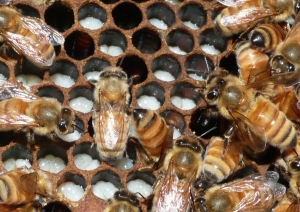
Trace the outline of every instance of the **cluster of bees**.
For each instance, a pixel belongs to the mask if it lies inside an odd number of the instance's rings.
[[[300,112],[298,103],[300,96],[298,87],[300,62],[299,54],[300,50],[299,37],[300,25],[298,11],[299,3],[293,0],[219,0],[219,3],[226,6],[216,18],[216,31],[225,36],[230,36],[244,32],[235,44],[234,49],[240,72],[239,77],[222,68],[218,68],[208,75],[202,94],[207,103],[207,111],[210,116],[222,116],[230,123],[223,136],[215,136],[208,140],[194,136],[183,136],[173,141],[173,126],[169,124],[155,111],[129,107],[130,97],[130,87],[134,78],[128,79],[127,74],[120,67],[108,67],[101,70],[99,81],[91,81],[94,86],[94,102],[93,115],[94,141],[102,161],[112,165],[123,156],[128,141],[134,143],[141,156],[144,170],[157,171],[157,180],[153,186],[152,205],[151,211],[199,211],[203,212],[272,211],[300,211],[299,197],[300,166],[298,134]],[[1,81],[0,122],[0,131],[21,131],[25,133],[29,142],[34,142],[34,135],[48,136],[51,140],[58,134],[72,133],[75,129],[75,116],[72,109],[63,107],[55,100],[44,99],[33,94],[22,85]],[[27,59],[39,67],[50,67],[55,59],[54,45],[61,45],[64,41],[63,36],[40,19],[23,16],[10,6],[1,6],[0,11],[1,40],[4,42],[1,48],[4,57],[10,58],[18,55]],[[0,175],[0,195],[1,211],[38,211],[40,206],[53,197],[53,187],[50,177],[44,172],[21,168]],[[136,195],[125,189],[116,192],[105,211],[141,211],[140,203]],[[269,165],[261,165],[255,161],[273,148],[279,149],[280,153],[272,162],[277,171],[269,170]],[[246,166],[255,167],[259,172],[236,180],[232,175]],[[284,22],[290,18],[296,19],[292,27]],[[283,178],[289,183],[285,185],[278,183],[279,178]]]

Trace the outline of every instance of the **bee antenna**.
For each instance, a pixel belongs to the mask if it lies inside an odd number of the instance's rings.
[[[135,192],[135,194],[139,194],[148,204],[148,202],[145,196],[143,195],[139,192]]]
[[[215,126],[205,132],[199,136],[197,137],[201,137],[200,138],[212,131],[218,128],[217,127],[215,124]]]
[[[76,130],[78,130],[80,132],[84,132],[84,128],[79,127],[78,125],[74,125]]]
[[[123,56],[119,62],[118,62],[117,66],[121,67],[121,66],[123,62],[124,58]]]

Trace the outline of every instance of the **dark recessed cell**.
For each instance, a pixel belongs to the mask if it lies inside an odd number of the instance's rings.
[[[43,69],[36,66],[28,60],[26,59],[22,59],[23,63],[21,65],[21,61],[16,64],[15,69],[15,74],[16,76],[22,74],[29,74],[36,75],[42,79],[45,71],[47,69]]]
[[[57,100],[58,102],[63,103],[64,99],[64,97],[63,93],[59,90],[51,86],[47,86],[40,88],[36,93],[36,95],[43,97],[53,98]]]
[[[109,182],[113,184],[116,187],[120,189],[125,187],[122,185],[120,177],[115,173],[109,170],[103,170],[105,171],[101,171],[94,176],[91,181],[92,186],[93,185],[97,183],[99,181]]]
[[[215,33],[214,29],[208,29],[204,31],[200,34],[199,41],[200,45],[205,45],[205,44],[213,46],[215,46],[213,47],[221,52],[225,51],[227,47],[227,39],[224,37]]]
[[[181,72],[181,68],[179,63],[175,57],[168,55],[162,55],[154,59],[151,65],[151,69],[154,73],[158,70],[163,70],[170,73],[175,79],[178,78]]]
[[[73,58],[77,60],[81,60],[93,55],[95,48],[94,42],[90,35],[84,32],[79,31],[75,31],[66,37],[64,45],[65,47],[65,49],[69,57]]]
[[[102,0],[100,1],[106,4],[113,4],[119,1],[120,0]]]
[[[238,71],[239,69],[237,64],[236,55],[233,53],[232,52],[229,56],[225,57],[224,57],[221,59],[220,64],[219,66],[226,69],[227,70],[232,74],[238,76],[239,76],[239,71]]]
[[[78,174],[70,173],[66,173],[58,180],[57,185],[58,187],[62,184],[66,182],[72,182],[77,185],[79,185],[85,190],[87,186],[85,179],[82,175]]]
[[[194,74],[198,76],[200,78],[204,80],[206,79],[208,74],[212,72],[214,69],[214,65],[212,61],[208,58],[203,55],[198,54],[194,54],[194,55],[189,56],[186,60],[184,64],[185,69],[188,75],[192,75]]]
[[[176,29],[169,33],[166,38],[166,41],[169,47],[178,47],[183,51],[187,53],[188,53],[193,50],[194,44],[193,38],[190,34],[185,31],[180,29]]]
[[[88,122],[88,129],[87,127],[89,135],[92,137],[94,136],[94,131],[93,122],[92,124],[93,120],[92,117],[91,117]]]
[[[49,70],[50,75],[53,75],[57,73],[63,74],[69,76],[76,82],[79,74],[77,69],[75,65],[72,63],[66,60],[57,60],[55,63]]]
[[[138,179],[140,179],[144,181],[148,184],[152,186],[154,183],[156,179],[154,175],[149,172],[141,171],[134,171],[130,173],[129,173],[126,180],[127,184],[130,181]]]
[[[74,98],[79,97],[77,96],[82,96],[92,101],[93,101],[93,91],[90,89],[85,87],[79,86],[81,87],[76,87],[69,92],[69,96],[68,97],[69,101]]]
[[[50,144],[41,148],[37,153],[37,159],[43,158],[50,154],[56,157],[62,158],[61,159],[65,162],[63,163],[68,164],[68,157],[66,151],[58,145]]]
[[[164,97],[165,92],[163,88],[162,88],[158,85],[153,83],[149,83],[139,88],[136,94],[136,97],[137,99],[143,95],[155,97],[160,103],[161,107],[164,104],[165,100],[165,95]]]
[[[172,89],[170,94],[171,96],[172,97],[177,96],[183,98],[189,99],[193,101],[196,105],[200,103],[201,98],[199,94],[200,93],[196,91],[195,86],[189,83],[185,82],[183,82],[176,84]],[[184,105],[183,108],[186,108]],[[190,109],[192,109],[191,107]],[[188,107],[189,109],[189,106]]]
[[[0,136],[1,138],[0,143],[0,147],[8,145],[13,138],[13,131],[8,131],[6,132],[0,132]]]
[[[163,21],[169,27],[171,27],[173,24],[175,20],[175,16],[172,10],[164,4],[158,3],[157,3],[148,7],[147,12],[146,12],[148,20],[154,18]]]
[[[106,31],[105,31],[101,34],[98,42],[98,46],[106,45],[107,46],[116,46],[120,47],[123,51],[123,52],[126,50],[127,46],[127,41],[125,36],[120,32],[116,30],[108,30]],[[112,55],[115,56],[119,56],[117,55]]]
[[[131,3],[127,2],[126,2],[118,5],[113,9],[112,14],[115,24],[119,27],[126,30],[131,29],[136,27],[141,23],[142,19],[142,14],[139,8],[135,5]]]
[[[73,10],[65,5],[59,2],[53,4],[45,10],[45,20],[47,24],[51,26],[55,29],[61,32],[63,32],[71,28],[74,23],[74,17]]]
[[[71,211],[67,206],[60,202],[52,202],[43,207],[42,212],[71,212]]]
[[[221,10],[212,10],[211,15],[212,20],[213,20],[223,11]]]
[[[107,61],[103,59],[97,58],[91,58],[93,59],[89,59],[83,67],[82,72],[83,75],[89,72],[97,71],[101,72],[100,71],[106,67],[110,66],[110,63]]]
[[[184,118],[182,115],[174,111],[168,110],[169,111],[165,111],[160,114],[165,120],[167,124],[176,128],[177,129],[182,133],[184,130],[186,126]]]
[[[0,74],[4,76],[5,79],[8,79],[10,77],[10,73],[9,69],[5,63],[1,62],[0,63]]]
[[[245,150],[243,153],[246,157],[253,161],[255,161],[256,164],[261,165],[273,164],[279,156],[280,155],[280,151],[278,148],[271,146],[267,146],[265,150],[261,153],[257,154],[253,154],[253,152],[252,151],[248,153]]]
[[[148,54],[154,53],[160,49],[161,45],[161,40],[157,33],[149,29],[145,28],[134,33],[132,37],[132,42],[135,47],[143,53],[150,53]]]
[[[54,46],[55,55],[58,56],[61,51],[61,45],[56,45],[58,46]],[[55,63],[55,62],[54,61],[54,63]]]
[[[39,12],[34,8],[30,6],[22,4],[19,4],[15,5],[15,6],[22,15],[27,16],[33,17],[40,18]]]
[[[30,152],[26,147],[19,145],[15,145],[11,147],[4,152],[3,151],[2,158],[2,162],[3,162],[11,158],[16,159],[21,159],[28,160],[31,165],[33,161],[33,157]]]
[[[77,115],[75,118],[75,127],[78,132],[82,134],[83,132],[84,134],[84,131],[85,127],[83,122]]]
[[[200,28],[206,24],[206,13],[204,9],[198,4],[193,3],[191,4],[187,4],[180,8],[179,13],[179,17],[181,21],[186,22],[190,22],[193,24],[195,24]]]
[[[107,16],[105,10],[101,7],[94,3],[88,3],[80,8],[78,12],[78,17],[79,21],[88,17],[92,17],[97,19],[104,23],[107,21]]]
[[[133,76],[137,76],[133,78],[133,84],[137,84],[142,82],[146,80],[147,78],[148,73],[146,65],[144,61],[140,58],[136,56],[132,55],[130,56],[126,56],[123,58],[119,60],[118,64],[120,64],[120,67],[127,73],[128,77],[129,78]],[[122,62],[121,64],[119,63]]]

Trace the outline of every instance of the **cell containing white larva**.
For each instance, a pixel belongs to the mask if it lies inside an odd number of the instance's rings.
[[[21,74],[17,76],[16,77],[16,78],[18,82],[22,82],[23,84],[27,86],[31,86],[38,85],[40,82],[41,84],[42,79],[36,75],[28,74],[24,75],[26,74]]]
[[[114,193],[119,190],[115,185],[110,182],[100,181],[93,185],[92,186],[92,191],[94,195],[102,199],[107,200],[113,197]]]
[[[194,40],[192,36],[185,30],[181,29],[173,29],[166,37],[166,41],[170,51],[180,55],[184,55],[192,51],[194,46]]]
[[[104,53],[108,54],[112,56],[117,56],[121,55],[124,51],[118,46],[113,46],[101,45],[100,47],[100,51],[102,51]]]
[[[185,55],[188,53],[184,51],[179,47],[177,46],[169,46],[169,50],[177,54],[181,55]]]
[[[100,71],[91,71],[84,74],[84,75],[87,81],[99,81],[100,78],[99,77]]]
[[[175,20],[175,16],[173,11],[168,7],[166,5],[159,2],[160,3],[155,3],[151,5],[147,8],[146,14],[148,19],[150,23],[159,29],[165,30],[172,26]]]
[[[66,165],[63,159],[59,157],[57,157],[51,154],[49,154],[42,158],[40,158],[39,157],[38,162],[40,169],[53,173],[58,173],[63,170],[66,166]]]
[[[183,22],[185,26],[189,27],[190,28],[196,30],[200,28],[195,24],[189,21],[184,21],[186,22]]]
[[[62,184],[57,188],[57,190],[58,192],[62,194],[68,199],[72,201],[78,201],[82,198],[84,197],[84,192],[85,192],[83,187],[74,183],[75,182],[66,182]]]
[[[50,77],[53,82],[57,85],[61,87],[68,88],[72,87],[75,83],[74,79],[67,75],[59,73],[56,73],[50,76]]]
[[[99,19],[92,17],[87,17],[85,18],[80,20],[79,22],[81,26],[88,29],[95,30],[100,29],[103,25],[103,21],[102,23]]]
[[[83,134],[78,131],[76,130],[75,129],[73,133],[65,134],[63,134],[57,133],[57,136],[63,140],[67,142],[74,142],[78,140],[79,140],[82,135]]]
[[[182,98],[178,96],[173,96],[172,98],[171,96],[171,101],[173,104],[174,105],[178,108],[184,110],[188,110],[192,109],[197,106],[196,105],[194,101],[190,99],[186,98]]]
[[[159,79],[163,81],[165,81],[169,82],[175,80],[175,77],[170,73],[166,71],[162,70],[155,70],[154,75]]]
[[[6,160],[3,162],[4,166],[7,171],[10,171],[17,168],[25,167],[30,168],[31,166],[30,161],[27,159],[17,159],[11,158],[7,160]]]
[[[221,53],[221,52],[212,45],[206,44],[202,45],[199,47],[206,53],[212,55],[217,55]]]
[[[140,179],[136,179],[128,182],[127,185],[128,190],[132,192],[133,193],[138,193],[136,194],[140,196],[140,194],[144,197],[148,197],[152,192],[152,186],[147,183],[144,181]]]
[[[134,163],[132,162],[134,161],[129,158],[124,157],[116,161],[116,164],[115,162],[114,167],[120,170],[127,170],[133,167]]]
[[[95,30],[100,29],[107,20],[107,17],[106,12],[103,8],[98,5],[94,3],[87,3],[80,8],[78,12],[78,17],[80,25],[85,28],[92,30]]]
[[[146,109],[156,110],[161,107],[161,104],[155,97],[151,96],[143,95],[141,96],[137,99],[137,101],[138,105],[143,108]]]
[[[100,161],[96,159],[93,159],[90,155],[86,154],[78,154],[74,156],[74,162],[77,168],[84,170],[93,170],[99,167],[100,165]]]
[[[73,98],[69,103],[71,108],[73,108],[75,110],[79,111],[83,113],[87,113],[90,112],[93,107],[93,102],[90,100],[84,97],[78,96],[80,97]]]
[[[0,80],[6,80],[6,77],[2,74],[0,72]]]
[[[161,20],[160,20],[156,18],[151,18],[153,19],[149,19],[149,22],[153,25],[159,29],[165,30],[168,29],[168,25]]]

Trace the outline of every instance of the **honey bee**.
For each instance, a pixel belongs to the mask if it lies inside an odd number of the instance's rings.
[[[75,114],[71,109],[63,107],[56,100],[48,99],[44,99],[33,94],[20,84],[13,84],[1,80],[0,83],[0,104],[0,131],[8,131],[12,130],[16,131],[20,130],[26,132],[29,140],[32,140],[32,133],[39,135],[48,136],[49,138],[53,138],[53,133],[60,134],[66,134],[74,132],[75,126]]]
[[[58,32],[51,27],[46,24],[43,20],[36,18],[23,16],[23,15],[17,12],[17,10],[7,6],[0,6],[0,15],[1,19],[0,24],[0,40],[5,43],[1,46],[1,50],[4,56],[7,54],[9,48],[12,47],[14,51],[28,59],[31,62],[38,67],[42,68],[46,68],[50,67],[53,63],[55,59],[55,53],[53,45],[60,45],[64,43],[64,37]]]
[[[125,189],[121,189],[120,191],[115,192],[114,197],[109,205],[105,208],[104,212],[114,212],[118,211],[127,212],[141,212],[141,210],[139,206],[139,200],[138,200],[136,195],[132,193]]]
[[[119,159],[122,157],[126,147],[128,137],[129,125],[129,118],[127,114],[130,95],[129,92],[129,87],[127,75],[120,67],[106,67],[100,73],[100,80],[95,85],[94,98],[93,123],[95,133],[94,137],[101,159],[112,165]]]
[[[271,209],[276,201],[280,199],[284,196],[286,189],[283,185],[277,183],[279,176],[277,172],[269,171],[263,177],[258,174],[254,174],[244,178],[230,182],[226,184],[213,186],[207,190],[205,197],[206,201],[206,205],[209,212],[229,212],[250,211],[254,212],[261,211],[267,211]]]
[[[272,209],[272,212],[300,212],[300,207],[299,200],[288,190],[286,193],[286,194],[283,199],[279,201],[278,205]]]
[[[41,211],[39,205],[35,202],[31,202],[23,205],[18,206],[14,205],[0,205],[0,208],[1,212],[37,212]]]
[[[164,119],[157,113],[151,110],[143,109],[134,109],[132,114],[132,118],[134,125],[135,131],[137,135],[140,144],[145,152],[143,160],[144,164],[149,164],[154,162],[158,162],[161,155],[164,143],[167,142],[169,143],[173,136],[173,131],[171,127],[168,127]]]
[[[265,150],[267,143],[282,150],[295,147],[297,143],[297,132],[292,123],[270,100],[263,97],[256,89],[252,88],[250,84],[245,85],[238,77],[225,73],[228,71],[219,68],[213,75],[208,77],[206,89],[204,92],[205,99],[210,107],[216,107],[220,114],[227,119],[235,122],[241,132],[241,136],[246,135],[253,134],[262,139],[247,139],[248,145],[253,148],[256,152],[261,152]]]
[[[241,32],[256,24],[261,21],[270,19],[275,22],[280,22],[286,20],[294,15],[294,1],[276,0],[218,0],[218,2],[228,7],[222,10],[222,11],[217,17],[215,21],[215,28],[217,32],[223,35],[228,37]]]
[[[33,171],[26,169],[17,169],[1,175],[0,176],[0,204],[17,205],[29,203],[35,200],[37,200],[41,197],[50,198],[53,194],[53,184],[50,177],[44,172],[40,171]]]

